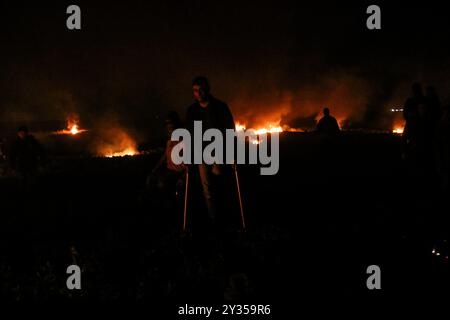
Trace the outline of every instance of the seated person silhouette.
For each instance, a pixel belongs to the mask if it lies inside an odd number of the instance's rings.
[[[324,133],[330,135],[336,134],[340,132],[340,129],[337,121],[334,117],[330,115],[330,111],[329,108],[324,108],[323,111],[323,116],[319,121],[317,125],[317,131],[321,133]]]

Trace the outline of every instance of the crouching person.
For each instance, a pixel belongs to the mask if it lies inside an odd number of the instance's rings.
[[[172,159],[171,154],[173,149],[178,142],[171,140],[172,132],[176,129],[181,127],[181,122],[177,113],[175,112],[170,112],[165,121],[166,132],[168,137],[164,152],[156,165],[147,179],[146,185],[151,194],[161,196],[160,200],[167,200],[169,204],[172,203],[175,196],[180,194],[180,192],[183,188],[185,167],[183,164],[175,164]]]

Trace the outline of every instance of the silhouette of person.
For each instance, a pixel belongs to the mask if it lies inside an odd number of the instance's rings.
[[[201,121],[203,131],[212,128],[220,130],[225,137],[226,129],[235,129],[235,125],[233,117],[227,104],[214,97],[210,92],[210,87],[208,79],[202,76],[198,76],[192,81],[193,94],[196,101],[188,107],[186,117],[186,125],[193,138],[194,121]],[[214,180],[223,173],[223,167],[218,164],[209,165],[202,162],[198,167],[204,197],[211,220],[215,221],[217,214],[217,186],[214,185]],[[194,141],[190,146],[194,146]]]
[[[412,94],[406,101],[404,105],[403,114],[405,121],[405,128],[402,136],[406,157],[413,161],[418,160],[424,149],[424,120],[423,122],[425,111],[425,97],[420,83],[414,83],[412,87]]]
[[[156,180],[156,186],[160,191],[169,192],[180,180],[185,168],[184,164],[175,164],[172,159],[171,155],[173,148],[180,142],[171,140],[172,131],[181,127],[181,121],[178,114],[174,111],[170,111],[165,120],[165,125],[167,136],[166,146],[164,152],[156,165],[153,169],[150,176],[147,179],[147,188],[151,185],[151,180]]]
[[[403,113],[405,120],[408,120],[412,118],[410,117],[416,117],[418,112],[419,106],[423,104],[424,104],[425,100],[425,96],[424,96],[422,87],[420,83],[417,82],[412,85],[412,94],[406,101],[404,107]]]
[[[340,132],[340,129],[337,121],[334,117],[330,115],[330,111],[329,108],[324,108],[323,111],[323,116],[319,121],[317,125],[317,131],[321,133],[324,133],[330,135],[336,134]]]
[[[29,129],[25,126],[18,127],[17,137],[12,144],[9,155],[9,161],[11,170],[18,174],[21,179],[24,186],[29,187],[34,183],[38,173],[39,165],[44,161],[44,152],[42,147],[33,135],[29,134]]]

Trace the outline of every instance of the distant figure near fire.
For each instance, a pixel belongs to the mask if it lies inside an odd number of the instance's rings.
[[[186,117],[186,126],[193,138],[194,134],[194,121],[202,121],[203,130],[213,128],[220,130],[225,137],[226,129],[235,129],[235,125],[233,117],[227,104],[217,99],[211,95],[209,82],[206,77],[199,76],[194,79],[192,83],[193,89],[193,94],[196,101],[192,105],[188,107]],[[216,164],[208,165],[204,163],[198,165],[198,169],[209,216],[214,223],[217,213],[217,187],[214,183],[215,178],[223,173],[222,165]]]
[[[21,126],[18,130],[16,140],[12,143],[9,154],[9,161],[12,171],[18,174],[22,181],[21,181],[25,187],[31,186],[34,182],[37,176],[39,165],[43,162],[44,154],[43,149],[37,140],[31,135],[30,135],[27,127]]]
[[[406,151],[409,157],[410,156],[417,153],[422,146],[422,136],[423,127],[420,118],[421,113],[424,109],[425,102],[425,98],[423,92],[422,87],[420,83],[414,83],[412,87],[412,96],[407,99],[404,105],[404,109],[403,114],[405,121],[405,126],[403,136]]]
[[[317,125],[317,131],[322,133],[329,134],[335,134],[340,132],[340,129],[337,121],[334,117],[330,115],[330,111],[329,108],[324,108],[323,111],[323,115],[324,115],[319,121]]]

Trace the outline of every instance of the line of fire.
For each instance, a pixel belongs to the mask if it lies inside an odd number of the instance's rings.
[[[144,147],[138,148],[139,143],[138,139],[128,132],[128,130],[122,126],[113,123],[109,128],[104,128],[95,130],[84,128],[80,122],[80,116],[76,114],[69,116],[66,120],[32,122],[24,121],[31,127],[37,130],[34,134],[43,140],[47,145],[48,149],[58,152],[54,147],[55,144],[73,144],[77,139],[81,145],[77,148],[71,147],[79,151],[78,156],[95,157],[111,157],[138,156],[147,152],[152,152],[156,148],[145,148],[146,141],[139,141]],[[321,114],[319,111],[316,115],[294,120],[304,125],[297,127],[292,127],[287,123],[283,123],[280,119],[264,121],[258,120],[258,124],[254,126],[248,125],[249,121],[238,118],[235,122],[235,131],[253,131],[256,136],[273,133],[315,133],[317,124],[321,118]],[[368,133],[402,135],[404,129],[405,123],[403,116],[403,107],[388,109],[385,116],[392,125],[384,128],[365,128],[360,126],[352,127],[344,115],[339,116],[337,119],[339,127],[344,133],[361,132]],[[6,157],[7,137],[11,132],[11,128],[15,128],[20,122],[16,121],[11,123],[3,123],[2,130],[4,136],[2,142],[3,157]],[[258,140],[253,140],[249,143],[258,144]],[[259,115],[259,119],[264,118],[264,115]],[[388,112],[393,113],[390,116]],[[273,118],[272,114],[269,118]],[[56,129],[48,129],[52,127]],[[85,136],[89,136],[86,140]]]

